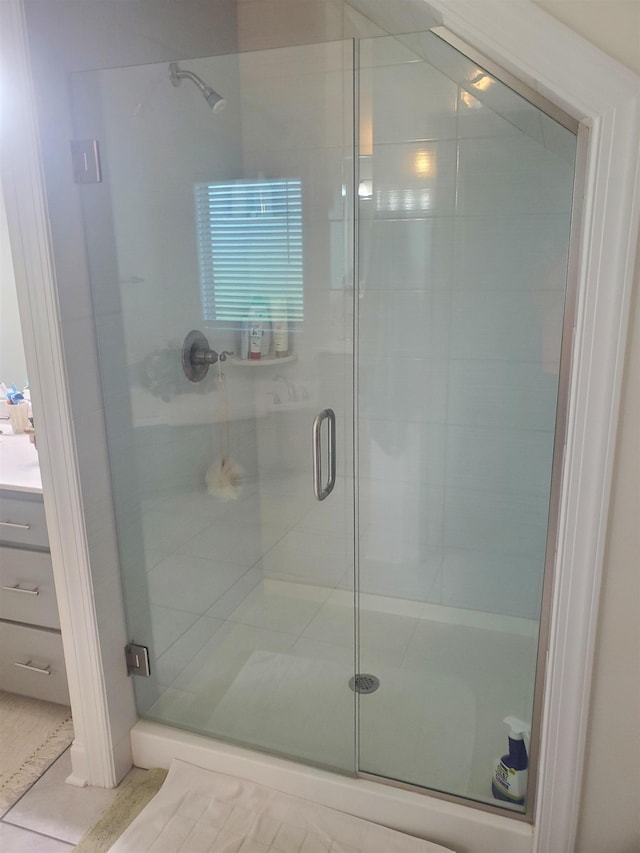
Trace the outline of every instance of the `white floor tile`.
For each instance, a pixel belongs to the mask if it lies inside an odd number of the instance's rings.
[[[287,533],[287,528],[237,522],[225,519],[214,523],[198,534],[184,543],[179,549],[179,553],[207,559],[213,559],[238,565],[249,568]]]
[[[168,687],[179,676],[214,635],[224,624],[223,620],[202,616],[187,630],[161,655],[156,659],[155,666],[158,681],[160,685]]]
[[[66,751],[39,780],[5,816],[4,820],[9,823],[56,838],[71,844],[77,844],[86,831],[96,822],[115,796],[115,789],[106,789],[93,787],[79,788],[66,784],[65,780],[71,773],[70,753]]]
[[[362,610],[360,616],[360,627],[361,633],[360,644],[361,666],[365,669],[382,664],[388,666],[400,665],[417,622],[415,618],[380,612]],[[302,634],[303,639],[353,648],[354,639],[354,616],[353,607],[326,603],[321,609]]]
[[[218,599],[206,613],[205,616],[221,619],[226,619],[241,605],[245,598],[256,586],[262,582],[263,576],[262,566],[259,564],[244,574]]]
[[[2,821],[0,825],[0,850],[4,853],[67,853],[74,849],[74,845],[70,844],[11,825]]]
[[[288,651],[296,640],[295,636],[247,625],[225,623],[192,659],[172,685],[175,689],[198,694],[201,699],[201,716],[207,720],[211,710],[224,694],[251,655],[257,650],[273,652]]]
[[[310,584],[334,586],[343,576],[348,567],[349,555],[348,544],[341,536],[312,531],[295,529],[284,537],[262,560],[264,576]]]
[[[199,618],[196,614],[157,605],[150,605],[152,633],[156,658],[158,658],[184,634],[194,623]]]

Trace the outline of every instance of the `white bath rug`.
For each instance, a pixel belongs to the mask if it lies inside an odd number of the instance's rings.
[[[111,849],[111,853],[446,853],[448,848],[409,836],[332,809],[290,796],[251,782],[205,770],[174,759],[164,785]]]

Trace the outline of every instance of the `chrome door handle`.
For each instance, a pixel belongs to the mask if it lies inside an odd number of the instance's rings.
[[[336,437],[335,414],[333,410],[329,408],[320,412],[314,419],[312,429],[313,459],[313,486],[315,498],[319,501],[324,500],[331,492],[335,486],[336,474]],[[321,438],[321,425],[326,419],[328,424],[328,455],[329,475],[326,485],[322,486],[322,461]]]
[[[29,530],[30,528],[30,524],[19,523],[8,521],[0,521],[0,526],[16,529]]]

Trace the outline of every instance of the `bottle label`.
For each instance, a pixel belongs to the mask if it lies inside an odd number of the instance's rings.
[[[517,804],[523,804],[525,799],[527,782],[527,770],[517,770],[508,766],[501,760],[495,770],[492,789],[495,797]]]

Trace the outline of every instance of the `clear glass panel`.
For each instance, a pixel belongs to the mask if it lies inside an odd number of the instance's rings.
[[[138,710],[144,717],[347,771],[354,771],[355,698],[347,684],[354,671],[353,614],[352,263],[353,44],[343,42],[179,62],[226,98],[225,111],[213,111],[191,78],[170,79],[169,63],[103,70],[73,76],[78,137],[99,139],[104,182],[81,188],[91,269],[127,618],[131,639],[151,648],[151,678],[133,678]],[[330,497],[319,504],[312,492],[311,427],[316,414],[329,406],[337,418],[337,478]],[[183,375],[181,343],[192,328],[204,331],[212,349],[234,353],[195,385]],[[322,426],[322,483],[327,479],[327,425]]]
[[[573,135],[432,34],[363,40],[360,51],[359,347],[358,358],[360,671],[380,678],[379,690],[360,697],[359,770],[502,806],[491,794],[492,775],[498,758],[508,750],[505,716],[514,715],[531,724],[549,501],[576,142]]]

